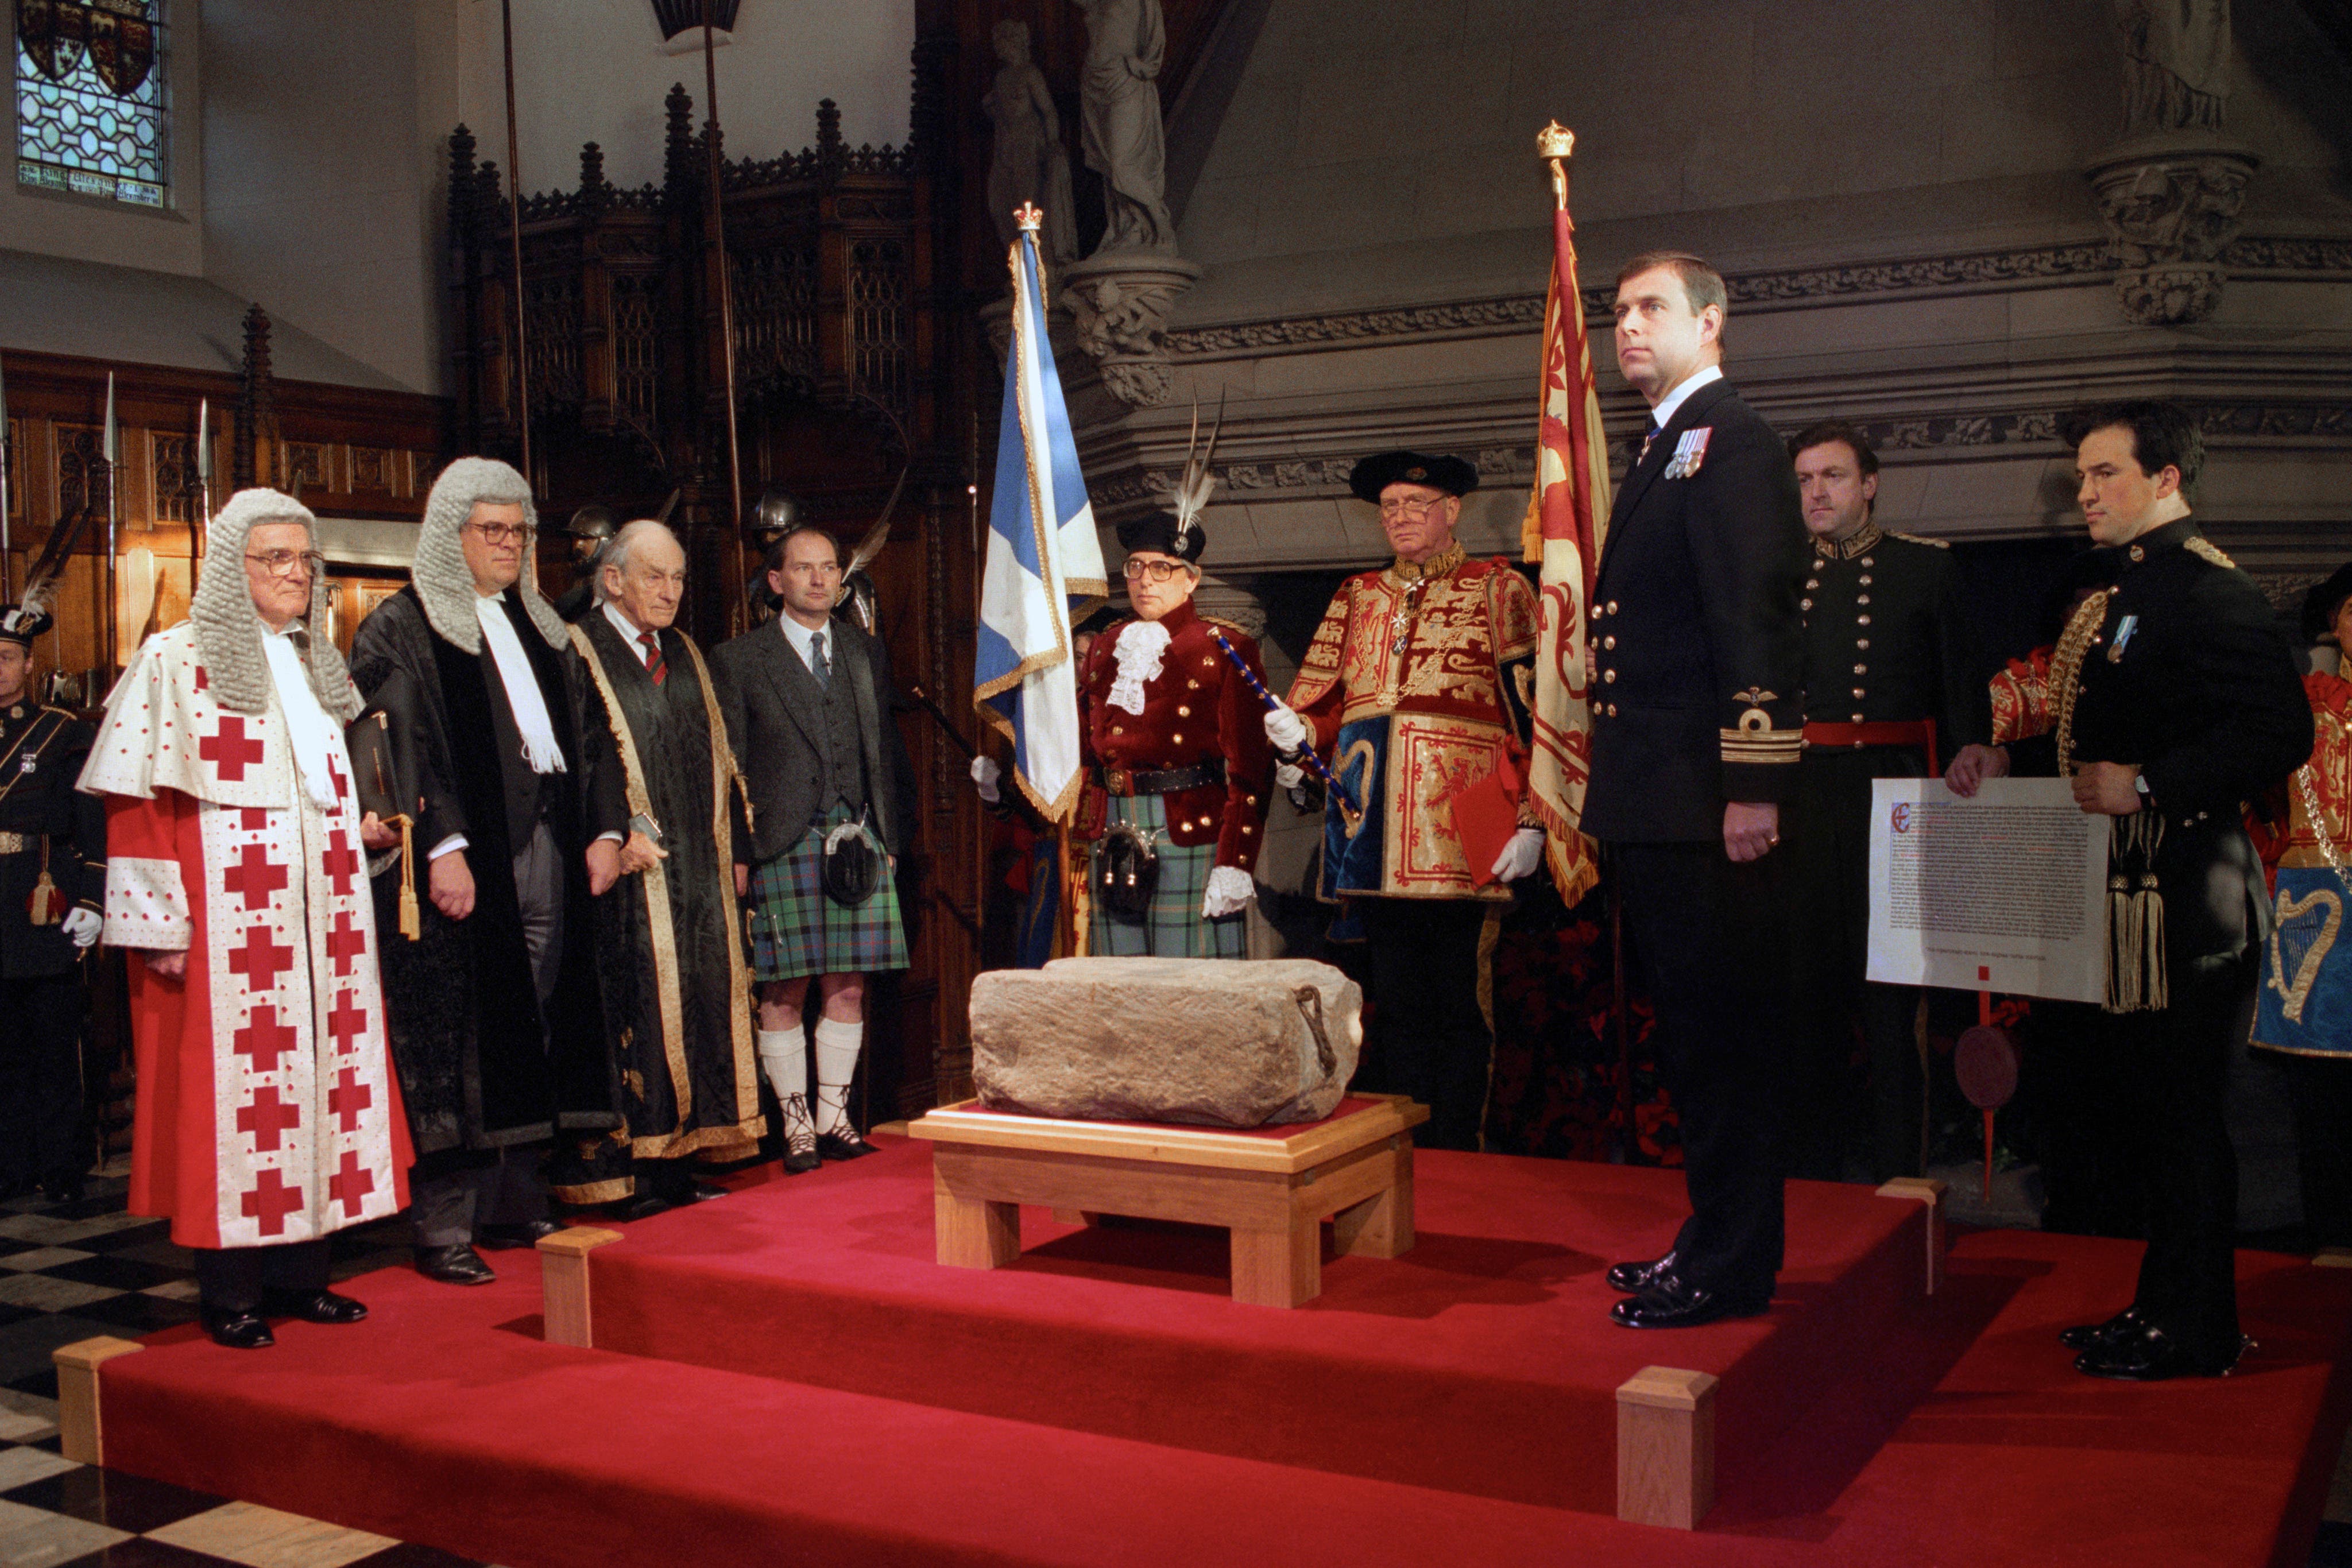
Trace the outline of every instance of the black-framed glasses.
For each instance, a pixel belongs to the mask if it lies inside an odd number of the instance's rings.
[[[261,568],[268,576],[279,577],[293,575],[314,577],[323,570],[324,559],[319,552],[279,549],[258,553],[247,553],[243,559]]]
[[[1165,583],[1180,572],[1189,572],[1192,569],[1185,563],[1171,560],[1148,560],[1131,557],[1124,562],[1123,575],[1130,581],[1148,578],[1153,583]]]
[[[488,522],[469,523],[464,526],[478,533],[486,542],[495,545],[517,544],[526,541],[535,530],[529,525]]]
[[[1382,518],[1403,517],[1416,520],[1425,517],[1450,497],[1439,496],[1426,498],[1402,497],[1380,502],[1380,512]]]

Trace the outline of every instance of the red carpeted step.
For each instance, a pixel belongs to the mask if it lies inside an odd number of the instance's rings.
[[[1884,1332],[1889,1355],[1950,1368],[1928,1390],[1851,1385],[1806,1410],[1694,1536],[1620,1524],[1599,1516],[1206,1454],[693,1366],[546,1345],[537,1339],[534,1260],[501,1254],[499,1284],[467,1291],[390,1270],[352,1283],[374,1315],[350,1329],[287,1323],[268,1353],[226,1352],[183,1328],[106,1365],[102,1377],[109,1466],[523,1568],[647,1564],[1185,1564],[1639,1563],[1754,1568],[2109,1568],[2119,1563],[2240,1568],[2302,1562],[2344,1426],[2339,1373],[2352,1321],[2352,1281],[2289,1259],[2248,1253],[2240,1261],[2248,1329],[2264,1343],[2240,1377],[2135,1387],[2078,1378],[2051,1337],[2059,1324],[2099,1314],[2129,1289],[2137,1249],[2120,1243],[1991,1232],[1958,1244],[1947,1292]]]
[[[1231,1301],[1224,1232],[1165,1225],[1070,1230],[1034,1209],[1024,1216],[1030,1247],[1012,1267],[985,1272],[935,1264],[929,1145],[883,1139],[884,1154],[657,1218],[592,1255],[595,1340],[598,1347],[1198,1450],[1556,1507],[1614,1513],[1615,1388],[1646,1364],[1662,1364],[1717,1374],[1717,1473],[1727,1478],[1757,1460],[1806,1400],[1858,1371],[1856,1351],[1921,1299],[1925,1249],[1921,1206],[1845,1186],[1790,1184],[1789,1260],[1780,1301],[1768,1316],[1670,1333],[1632,1333],[1608,1322],[1607,1264],[1664,1249],[1686,1209],[1679,1172],[1426,1151],[1417,1157],[1418,1245],[1400,1260],[1330,1258],[1319,1299],[1294,1312]]]

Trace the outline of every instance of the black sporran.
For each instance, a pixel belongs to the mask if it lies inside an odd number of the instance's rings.
[[[1160,858],[1154,843],[1155,832],[1122,821],[1110,827],[1094,851],[1094,894],[1097,902],[1111,919],[1129,925],[1147,924],[1160,869]]]
[[[835,903],[848,908],[859,907],[871,899],[879,885],[884,854],[862,819],[840,823],[828,831],[824,845],[821,879],[825,894]]]

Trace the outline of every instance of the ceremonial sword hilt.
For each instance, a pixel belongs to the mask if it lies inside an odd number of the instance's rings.
[[[1325,784],[1351,830],[1362,820],[1363,812],[1354,800],[1352,794],[1310,746],[1300,750],[1299,760]],[[1267,712],[1276,711],[1283,706],[1235,650],[1221,631],[1213,624],[1208,630],[1227,660],[1250,685]]]

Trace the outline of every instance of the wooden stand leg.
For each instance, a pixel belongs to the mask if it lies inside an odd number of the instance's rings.
[[[1923,1177],[1896,1177],[1877,1187],[1875,1195],[1925,1205],[1926,1250],[1925,1293],[1931,1296],[1939,1290],[1943,1280],[1947,1240],[1942,1210],[1948,1186],[1940,1179]]]
[[[1056,1224],[1084,1227],[1093,1227],[1100,1224],[1101,1215],[1095,1211],[1059,1207],[1050,1210],[1052,1218]]]
[[[2313,1260],[2314,1267],[2343,1269],[2352,1268],[2352,1249],[2330,1247],[2318,1249]]]
[[[1650,1365],[1618,1387],[1617,1515],[1621,1520],[1685,1530],[1694,1530],[1712,1507],[1715,1489],[1713,1401],[1719,1379],[1698,1372]]]
[[[543,1238],[536,1244],[542,1268],[543,1333],[545,1343],[585,1348],[593,1345],[588,1254],[595,1249],[624,1239],[620,1231],[575,1226]]]
[[[1019,1205],[1013,1203],[964,1198],[935,1186],[936,1260],[940,1265],[992,1270],[1013,1262],[1020,1252]]]
[[[1315,1221],[1295,1222],[1286,1230],[1255,1230],[1234,1228],[1230,1233],[1233,1300],[1243,1303],[1291,1308],[1314,1299],[1320,1292],[1320,1224]]]
[[[100,1365],[117,1356],[143,1350],[142,1344],[113,1336],[98,1336],[57,1348],[52,1354],[58,1378],[58,1424],[61,1454],[65,1458],[87,1465],[102,1465],[103,1453],[100,1380]]]
[[[1413,1176],[1410,1145],[1406,1145],[1399,1158],[1391,1187],[1333,1215],[1336,1250],[1341,1255],[1392,1259],[1402,1255],[1415,1245]]]

